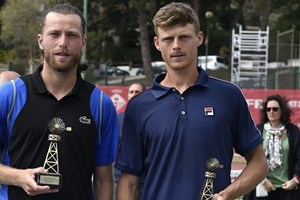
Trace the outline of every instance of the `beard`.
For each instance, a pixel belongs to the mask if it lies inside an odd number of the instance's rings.
[[[81,52],[77,52],[74,54],[68,54],[70,55],[70,59],[68,61],[64,61],[62,62],[55,58],[55,55],[50,52],[51,51],[44,50],[43,54],[44,56],[44,58],[49,67],[56,71],[61,72],[67,72],[77,67],[80,62],[81,57],[82,53]]]

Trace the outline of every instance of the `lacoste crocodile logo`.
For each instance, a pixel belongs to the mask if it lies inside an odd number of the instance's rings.
[[[91,119],[89,119],[85,116],[81,116],[79,119],[79,122],[85,124],[91,124]]]

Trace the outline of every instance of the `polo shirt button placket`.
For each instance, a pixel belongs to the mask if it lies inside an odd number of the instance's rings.
[[[180,102],[181,106],[181,116],[185,118],[186,116],[186,110],[185,112],[186,109],[184,100],[186,99],[182,96],[180,96],[181,104]]]

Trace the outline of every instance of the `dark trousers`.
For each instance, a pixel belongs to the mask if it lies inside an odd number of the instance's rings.
[[[295,197],[298,195],[295,195],[296,191],[297,190],[285,190],[281,188],[276,188],[276,190],[274,191],[269,192],[268,199],[269,200],[294,200],[298,199]]]
[[[299,192],[299,188],[298,190],[294,190],[288,191],[290,190],[284,190],[281,188],[276,188],[276,190],[274,191],[269,192],[267,197],[256,197],[255,192],[255,190],[254,190],[248,194],[243,197],[243,200],[300,200],[300,199],[297,193]]]
[[[295,195],[296,191],[297,190],[285,190],[281,188],[276,188],[276,190],[275,191],[271,191],[268,193],[268,197],[264,198],[260,199],[262,198],[256,198],[259,200],[297,200],[296,193]]]

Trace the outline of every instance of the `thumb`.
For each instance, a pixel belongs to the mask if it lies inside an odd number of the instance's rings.
[[[37,167],[39,168],[32,169],[34,170],[34,174],[42,173],[46,173],[49,171],[47,170],[42,167]]]

